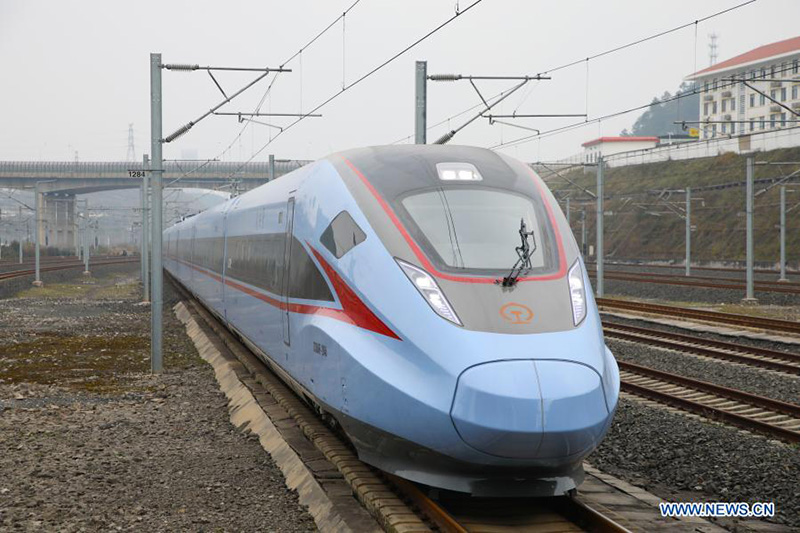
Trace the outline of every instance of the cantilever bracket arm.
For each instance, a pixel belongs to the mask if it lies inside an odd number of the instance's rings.
[[[503,121],[495,119],[493,116],[489,115],[484,118],[488,118],[490,126],[496,123],[518,128],[521,129],[534,132],[539,135],[541,132],[540,130],[535,128],[524,126],[519,125],[511,122]]]

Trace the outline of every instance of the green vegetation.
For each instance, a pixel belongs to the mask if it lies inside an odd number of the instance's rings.
[[[659,98],[654,98],[651,107],[647,108],[644,113],[637,118],[630,132],[626,129],[620,134],[624,136],[630,135],[637,136],[663,136],[669,134],[685,134],[681,126],[673,123],[677,121],[699,121],[699,111],[700,93],[693,94],[695,84],[683,82],[673,96],[667,91]]]
[[[79,298],[86,297],[93,284],[87,279],[84,284],[68,283],[56,283],[52,284],[48,283],[41,287],[30,287],[16,294],[17,298],[31,299],[46,298]]]
[[[138,293],[139,287],[138,281],[129,274],[122,272],[101,273],[100,277],[89,276],[79,277],[72,281],[63,283],[47,283],[42,287],[30,287],[16,294],[16,298],[78,298],[101,299],[111,299],[115,300],[135,298]]]
[[[39,288],[30,288],[18,294],[19,298],[50,300],[53,306],[53,316],[63,314],[65,318],[76,321],[74,331],[29,331],[22,342],[0,343],[0,383],[24,383],[53,384],[71,389],[102,394],[121,394],[144,390],[136,375],[150,370],[149,313],[136,313],[140,287],[135,274],[119,272],[105,274],[97,278],[79,276],[71,282],[49,284]],[[171,312],[165,311],[164,356],[168,371],[189,368],[204,364],[180,324]],[[120,320],[115,307],[106,308],[101,300],[123,301],[129,314],[124,321],[119,321],[111,331],[100,332],[108,328],[96,326],[107,311],[107,320]]]
[[[101,336],[63,335],[52,333],[43,333],[28,341],[4,347],[5,353],[0,374],[5,382],[23,382],[45,384],[54,384],[75,389],[97,392],[112,392],[124,385],[126,374],[132,372],[143,372],[149,369],[148,350],[149,342],[145,336],[122,335],[118,336]]]
[[[685,203],[684,188],[746,181],[746,157],[726,152],[718,157],[606,168],[606,252],[610,259],[683,260],[685,251],[685,221],[682,216]],[[693,191],[692,216],[692,259],[698,261],[743,261],[745,257],[745,189],[742,185],[719,190]],[[773,264],[779,260],[779,186],[755,196],[755,261]],[[593,199],[557,175],[543,171],[542,175],[560,199],[568,193],[572,199],[572,227],[580,242],[581,200],[586,200],[587,246],[594,242],[595,203]],[[800,259],[800,206],[787,214],[787,261],[795,266]],[[596,188],[596,171],[592,168],[560,172],[564,177],[593,192]],[[756,161],[800,161],[800,147],[756,153]],[[755,166],[755,179],[779,177],[800,169],[799,164],[795,166]],[[800,203],[800,186],[788,186],[794,193],[787,193],[787,210]],[[756,193],[770,185],[756,184]]]

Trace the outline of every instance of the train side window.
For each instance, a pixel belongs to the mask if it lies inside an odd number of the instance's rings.
[[[356,223],[352,218],[347,211],[342,211],[334,218],[322,234],[319,241],[332,253],[339,259],[350,250],[365,240],[366,236],[364,232]]]

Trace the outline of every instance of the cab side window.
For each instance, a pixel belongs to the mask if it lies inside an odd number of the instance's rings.
[[[342,211],[332,220],[330,224],[321,235],[320,241],[337,259],[340,258],[350,250],[365,240],[366,236],[364,232],[356,223],[352,218],[347,211]]]

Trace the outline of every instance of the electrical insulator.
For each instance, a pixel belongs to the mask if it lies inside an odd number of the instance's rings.
[[[173,141],[187,132],[192,128],[194,124],[193,122],[189,122],[164,139],[165,144]]]
[[[454,131],[450,131],[435,141],[433,144],[445,144],[455,136],[456,132]]]
[[[462,79],[462,75],[448,74],[436,74],[428,76],[428,79],[432,81],[456,81]]]
[[[186,64],[165,64],[164,66],[167,70],[186,71],[191,71],[199,69],[199,65],[195,64],[194,65]]]

